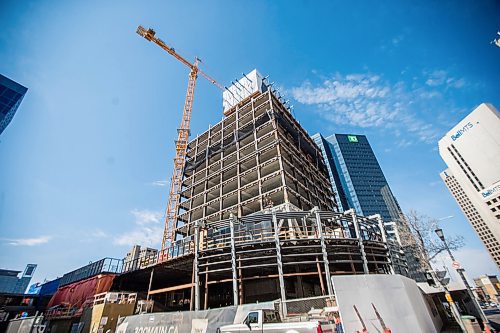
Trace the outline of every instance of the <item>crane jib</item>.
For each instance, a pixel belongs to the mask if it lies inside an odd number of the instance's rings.
[[[171,180],[169,197],[166,214],[166,218],[162,242],[162,248],[160,254],[160,260],[163,261],[165,252],[170,244],[175,241],[176,235],[175,231],[179,206],[180,195],[182,187],[182,180],[188,141],[190,130],[190,124],[196,81],[199,72],[205,79],[224,92],[224,87],[197,67],[200,61],[196,56],[194,64],[188,61],[176,52],[174,48],[169,46],[159,38],[155,37],[156,32],[151,28],[146,30],[143,26],[139,26],[135,32],[147,40],[155,43],[190,69],[188,84],[184,106],[181,124],[178,130],[178,136],[175,142],[176,148],[176,155],[174,159],[174,166]]]

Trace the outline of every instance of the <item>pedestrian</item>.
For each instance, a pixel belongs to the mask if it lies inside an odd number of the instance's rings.
[[[340,314],[336,314],[334,315],[335,317],[334,321],[335,325],[335,332],[338,333],[343,333],[343,329],[340,316],[338,315]]]

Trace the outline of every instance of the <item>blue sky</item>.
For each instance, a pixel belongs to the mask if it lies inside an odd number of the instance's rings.
[[[447,233],[464,235],[467,246],[456,254],[471,275],[498,271],[438,176],[445,167],[437,151],[437,140],[476,106],[486,101],[500,107],[500,49],[489,44],[500,27],[498,2],[492,1],[347,1],[216,1],[212,2],[120,1],[25,1],[3,0],[0,5],[0,72],[28,87],[28,92],[15,117],[0,139],[0,267],[22,270],[27,263],[39,263],[35,280],[50,279],[102,257],[123,257],[132,244],[139,242],[159,246],[168,190],[165,185],[171,174],[174,142],[185,95],[188,70],[158,47],[145,41],[134,33],[138,24],[155,28],[158,36],[190,60],[198,55],[204,62],[203,69],[224,84],[255,68],[274,81],[294,106],[295,116],[310,133],[355,133],[368,135],[392,189],[404,210],[414,209],[437,218],[454,215],[441,224]],[[218,90],[202,79],[198,79],[192,123],[192,134],[200,133],[222,118],[222,99]]]

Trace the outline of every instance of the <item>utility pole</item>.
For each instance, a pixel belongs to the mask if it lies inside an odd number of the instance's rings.
[[[422,235],[420,231],[416,230],[418,239],[417,241],[418,245],[422,252],[426,266],[434,281],[438,281],[441,286],[444,290],[445,296],[446,301],[450,304],[451,313],[458,324],[464,333],[466,330],[460,317],[460,312],[447,287],[443,279],[438,277],[438,274],[434,270],[431,265],[428,253],[426,249],[424,244]]]
[[[489,322],[487,318],[478,303],[466,278],[464,274],[464,269],[459,267],[460,268],[455,268],[463,282],[467,290],[469,296],[473,304],[480,316],[484,326],[486,332],[490,332],[489,327]],[[437,235],[443,243],[447,252],[454,263],[456,263],[455,257],[453,255],[445,239],[443,229],[439,228],[435,230]]]

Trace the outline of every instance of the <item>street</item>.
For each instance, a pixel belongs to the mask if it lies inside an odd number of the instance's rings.
[[[493,308],[482,309],[490,322],[491,326],[497,331],[500,331],[500,309],[491,307]]]

